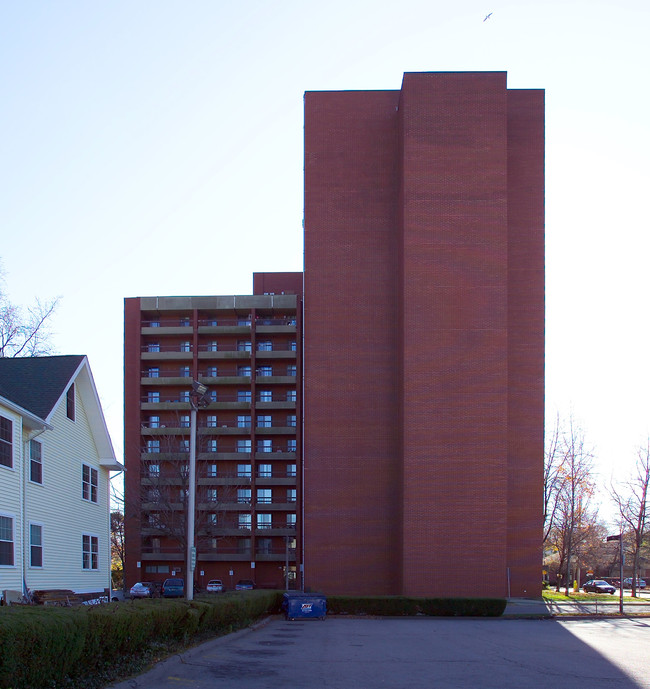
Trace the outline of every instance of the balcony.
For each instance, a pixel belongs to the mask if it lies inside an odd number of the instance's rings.
[[[184,343],[169,344],[165,343],[151,343],[143,345],[141,349],[141,360],[191,360],[193,356],[191,343]]]

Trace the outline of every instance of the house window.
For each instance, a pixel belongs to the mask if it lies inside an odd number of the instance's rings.
[[[250,530],[251,526],[251,514],[238,514],[238,529],[245,529]]]
[[[268,478],[272,477],[272,464],[258,464],[258,477],[263,478]]]
[[[237,453],[251,453],[251,439],[238,439],[237,442]]]
[[[94,503],[98,503],[98,473],[96,469],[84,464],[82,467],[82,495],[83,499]]]
[[[265,488],[257,488],[257,502],[261,504],[270,504],[272,501],[272,493],[271,489]]]
[[[240,390],[237,394],[237,401],[240,402],[251,402],[251,392],[249,391]]]
[[[272,439],[262,439],[257,441],[257,452],[266,453],[273,451],[272,443]]]
[[[251,367],[249,366],[239,366],[237,370],[237,375],[240,376],[250,376],[251,374]]]
[[[209,427],[217,427],[218,423],[216,415],[210,415],[207,417],[206,426]]]
[[[270,341],[261,341],[257,343],[257,350],[260,351],[272,351],[272,342]]]
[[[262,377],[268,377],[273,375],[272,367],[270,366],[262,366],[258,368],[258,375]]]
[[[295,367],[297,366],[292,364],[287,366],[287,376],[296,376],[297,368]]]
[[[263,390],[259,392],[259,401],[264,402],[271,402],[272,400],[272,391],[268,390]]]
[[[251,478],[251,464],[237,464],[237,476],[244,478]]]
[[[264,428],[273,426],[272,425],[272,417],[269,415],[261,415],[257,416],[257,427],[264,427]]]
[[[241,504],[242,503],[250,503],[251,499],[251,489],[247,488],[243,488],[241,489],[237,489],[237,502]]]
[[[185,341],[180,343],[179,350],[182,352],[190,352],[191,350],[191,344],[189,341]]]
[[[93,535],[83,534],[82,537],[82,552],[83,570],[98,570],[98,537]]]
[[[43,483],[42,472],[42,447],[41,443],[35,440],[30,440],[30,480],[35,483],[41,484]]]
[[[190,416],[188,415],[181,415],[180,418],[180,427],[183,428],[190,428],[191,422]]]
[[[296,475],[296,464],[288,464],[287,467],[287,477],[295,477]]]
[[[287,489],[287,502],[296,502],[296,489]]]
[[[296,427],[297,423],[296,425],[297,420],[296,415],[287,415],[287,426],[290,427]]]
[[[238,351],[242,351],[251,352],[252,350],[252,345],[250,341],[239,341],[237,345],[237,349]]]
[[[151,428],[159,428],[160,426],[160,417],[158,416],[150,416],[149,419],[148,427]]]
[[[296,400],[296,391],[294,390],[291,390],[287,391],[286,396],[287,401],[291,401],[295,402]]]
[[[149,342],[147,346],[147,351],[150,352],[160,352],[160,346],[158,342]]]
[[[148,377],[151,378],[158,378],[160,372],[158,367],[150,367],[148,370]]]
[[[272,529],[272,515],[269,513],[257,513],[257,529]]]
[[[12,447],[13,433],[13,424],[11,420],[4,417],[0,417],[0,465],[1,465],[11,468],[13,467],[13,451]]]
[[[148,391],[147,396],[147,402],[150,403],[159,403],[160,401],[160,393],[157,391]]]
[[[14,551],[13,528],[13,518],[5,515],[0,515],[0,566],[14,566]]]
[[[207,476],[212,478],[217,476],[218,469],[218,465],[216,464],[208,464],[207,467]]]
[[[218,451],[217,446],[217,439],[210,439],[208,442],[208,446],[207,451],[210,452],[216,453]]]
[[[148,439],[147,442],[147,453],[160,453],[160,439]]]
[[[68,389],[66,393],[66,413],[68,418],[73,421],[75,420],[75,387],[74,382]]]
[[[237,427],[240,428],[250,428],[251,424],[251,416],[249,415],[239,415],[238,418],[237,423]]]

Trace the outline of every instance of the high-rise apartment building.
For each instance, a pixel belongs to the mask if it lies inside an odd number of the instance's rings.
[[[544,91],[507,89],[505,72],[491,73],[406,73],[399,91],[307,92],[305,98],[304,443],[304,565],[307,585],[332,593],[483,596],[534,595],[540,593],[544,379]]]
[[[125,299],[125,448],[126,582],[161,581],[170,576],[186,577],[188,484],[191,437],[192,383],[196,381],[208,388],[197,411],[196,448],[195,582],[200,586],[217,577],[229,588],[240,579],[253,579],[258,586],[283,588],[286,578],[294,581],[300,556],[301,396],[301,360],[302,274],[255,274],[253,296],[146,297]]]

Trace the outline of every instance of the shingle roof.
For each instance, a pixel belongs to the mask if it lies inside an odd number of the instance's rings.
[[[0,396],[29,411],[42,419],[46,419],[84,358],[84,355],[68,355],[64,356],[29,357],[19,358],[0,358]]]

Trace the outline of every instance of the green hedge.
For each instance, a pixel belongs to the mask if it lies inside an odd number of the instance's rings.
[[[135,600],[123,603],[113,603],[91,607],[83,606],[68,608],[17,606],[0,608],[0,689],[36,689],[74,686],[74,679],[84,678],[84,687],[100,686],[114,678],[116,659],[125,666],[131,660],[142,656],[158,644],[187,644],[211,634],[222,634],[244,626],[264,614],[278,609],[281,594],[274,591],[252,591],[199,598],[191,602],[180,600]]]
[[[327,596],[327,608],[329,613],[334,614],[393,616],[412,616],[417,615],[444,616],[498,617],[503,614],[506,604],[506,599],[466,598],[423,598],[393,597],[371,597]]]

